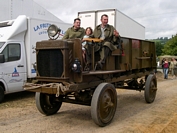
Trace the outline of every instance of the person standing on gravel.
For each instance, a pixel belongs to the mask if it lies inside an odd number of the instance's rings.
[[[163,65],[164,71],[164,79],[168,79],[168,74],[169,64],[167,59],[164,59]]]
[[[170,62],[170,64],[169,68],[171,72],[172,78],[173,80],[174,76],[174,69],[177,63],[175,59],[173,57]]]
[[[165,58],[163,58],[161,62],[162,68],[163,74],[164,72],[164,62]]]

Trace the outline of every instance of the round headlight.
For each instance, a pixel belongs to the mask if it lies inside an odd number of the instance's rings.
[[[81,67],[82,69],[81,65],[81,62],[77,59],[75,59],[73,64],[72,67],[73,72],[77,73],[81,73]]]
[[[58,32],[58,27],[55,25],[50,25],[47,31],[49,36],[50,36],[54,37]]]
[[[49,38],[53,40],[57,39],[59,37],[60,33],[61,30],[55,25],[53,24],[51,25],[50,25],[47,31],[48,33]]]
[[[74,71],[77,70],[77,64],[73,64],[72,70]]]

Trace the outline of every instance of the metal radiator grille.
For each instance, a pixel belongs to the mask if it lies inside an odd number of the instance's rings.
[[[39,75],[37,76],[52,77],[61,77],[63,72],[63,55],[60,49],[49,49],[45,50],[39,50],[38,54],[37,55],[37,68]]]

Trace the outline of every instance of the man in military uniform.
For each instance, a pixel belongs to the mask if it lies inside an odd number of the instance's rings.
[[[72,27],[68,28],[68,29],[65,33],[62,39],[62,40],[67,39],[73,39],[78,38],[82,39],[85,34],[85,29],[81,27],[80,28],[81,20],[79,18],[75,18],[77,19],[74,19],[74,23]]]
[[[98,61],[98,65],[101,70],[104,63],[105,63],[106,59],[111,52],[112,51],[116,50],[117,49],[117,45],[114,44],[116,44],[120,41],[120,37],[118,32],[117,31],[113,26],[108,24],[108,15],[104,14],[101,17],[101,24],[95,27],[97,28],[94,29],[93,36],[94,38],[98,38],[104,41],[101,42],[101,46],[94,46],[94,52],[98,51],[99,49],[100,55],[100,61]],[[90,53],[91,53],[89,48],[88,48],[89,46],[86,47],[87,61],[89,65],[90,61]]]

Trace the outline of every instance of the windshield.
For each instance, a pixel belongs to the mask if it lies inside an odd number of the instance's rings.
[[[0,48],[6,43],[4,42],[0,42]]]

